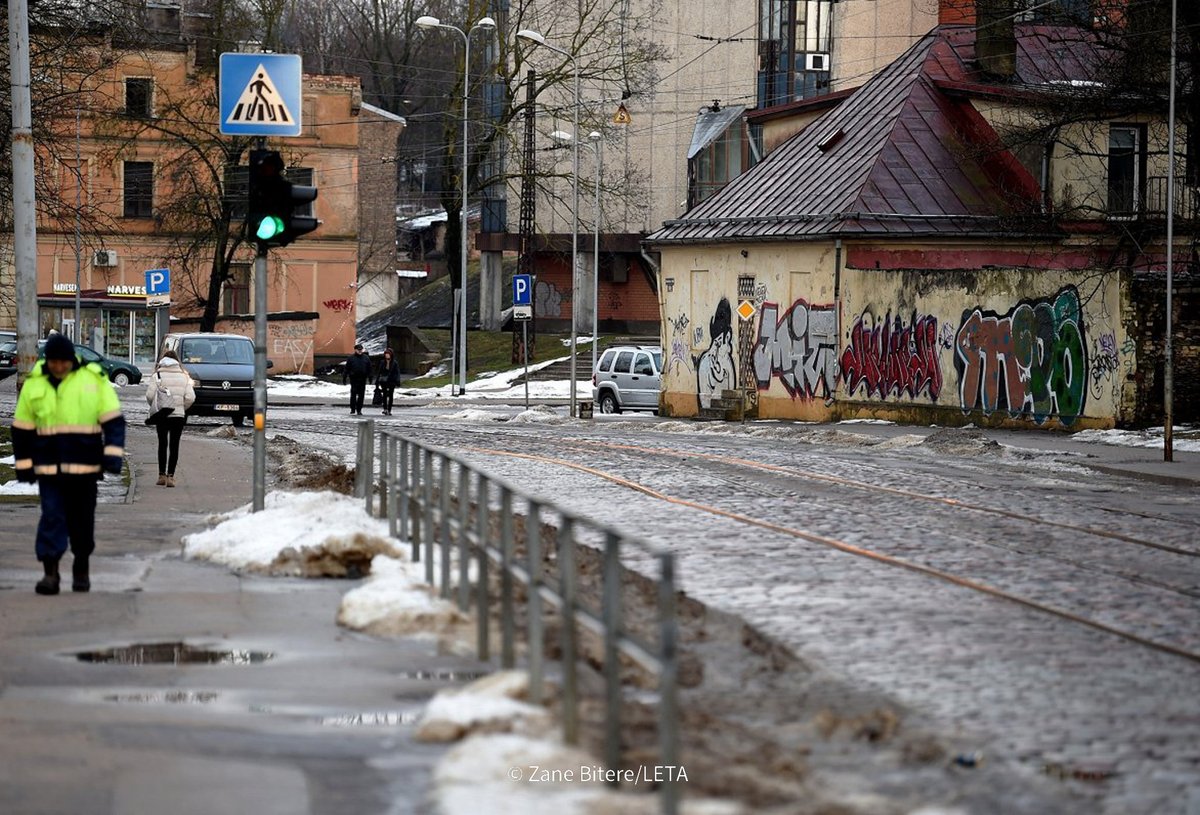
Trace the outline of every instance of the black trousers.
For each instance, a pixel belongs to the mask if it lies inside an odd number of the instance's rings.
[[[388,411],[392,411],[395,386],[384,384],[380,386],[382,390],[384,399],[383,400],[382,408]]]
[[[350,408],[352,412],[361,412],[363,406],[366,388],[366,380],[351,379],[350,382],[351,387]]]
[[[165,418],[156,425],[158,440],[158,465],[160,474],[174,475],[178,461],[180,440],[186,421]]]
[[[87,558],[94,550],[94,521],[97,496],[97,480],[95,476],[60,475],[39,478],[41,513],[36,536],[35,551],[39,561],[62,558],[69,546],[76,558]]]

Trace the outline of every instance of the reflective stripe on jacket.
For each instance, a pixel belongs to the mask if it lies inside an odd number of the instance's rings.
[[[98,364],[79,365],[62,379],[56,389],[52,384],[42,361],[38,361],[21,388],[12,426],[13,453],[18,474],[31,469],[38,476],[66,474],[99,476],[105,457],[120,457],[124,455],[125,423],[117,393]]]

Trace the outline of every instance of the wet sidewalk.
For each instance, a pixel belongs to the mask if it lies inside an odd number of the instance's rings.
[[[177,489],[156,488],[156,441],[150,430],[131,422],[128,452],[132,481],[127,502],[102,503],[97,509],[97,551],[92,560],[92,593],[39,597],[32,590],[41,570],[32,553],[37,504],[0,504],[0,782],[6,815],[30,813],[148,814],[428,812],[430,768],[444,750],[412,741],[415,721],[426,701],[441,687],[461,684],[482,669],[472,661],[438,654],[432,642],[379,640],[340,629],[334,621],[342,594],[357,584],[347,581],[286,579],[235,575],[222,567],[186,561],[180,557],[180,536],[207,527],[210,516],[249,502],[250,447],[193,433],[184,434]]]

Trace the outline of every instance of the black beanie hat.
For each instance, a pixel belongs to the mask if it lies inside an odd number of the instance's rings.
[[[63,360],[74,361],[76,358],[74,345],[70,339],[61,334],[53,334],[47,339],[44,351],[44,357],[48,360]]]

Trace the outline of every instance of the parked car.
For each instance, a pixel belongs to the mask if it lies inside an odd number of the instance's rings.
[[[192,377],[196,398],[187,415],[210,416],[229,415],[234,425],[239,426],[254,415],[254,348],[251,339],[239,335],[210,333],[167,334],[163,341],[162,350],[175,352],[184,368]]]
[[[0,381],[16,373],[17,369],[17,345],[15,337],[11,339],[5,339],[0,335]]]
[[[603,352],[593,376],[593,399],[601,413],[614,414],[627,410],[652,410],[657,414],[661,387],[662,348],[645,346],[613,346]]]

